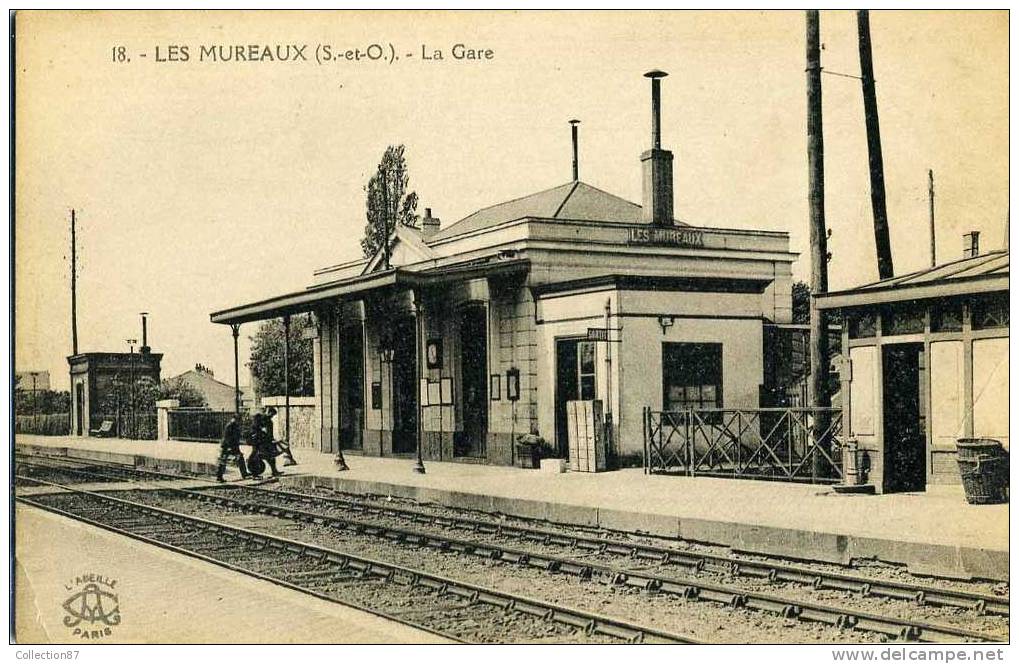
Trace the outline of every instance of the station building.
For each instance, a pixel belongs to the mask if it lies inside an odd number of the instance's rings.
[[[817,297],[818,308],[843,312],[841,373],[843,419],[846,435],[857,440],[870,481],[882,492],[923,491],[928,485],[959,483],[956,442],[961,438],[984,437],[998,439],[1008,446],[1008,414],[1009,254],[1006,249],[980,255],[975,234],[968,234],[965,258],[920,271]]]
[[[765,381],[765,325],[791,323],[791,265],[794,260],[787,233],[698,226],[675,219],[671,152],[660,147],[659,101],[661,72],[652,72],[652,148],[640,155],[644,195],[640,206],[580,181],[575,157],[573,181],[543,191],[487,207],[445,227],[427,209],[419,227],[397,227],[387,261],[385,254],[316,270],[313,284],[304,290],[212,313],[211,322],[237,327],[249,322],[313,311],[319,328],[314,348],[321,449],[387,456],[415,453],[419,442],[424,459],[513,464],[515,440],[522,434],[537,434],[566,456],[566,402],[573,399],[601,400],[615,455],[638,464],[643,445],[643,408],[666,409],[693,407],[758,408]]]

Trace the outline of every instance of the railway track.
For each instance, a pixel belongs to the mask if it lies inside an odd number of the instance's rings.
[[[55,487],[62,492],[16,497],[19,502],[89,524],[333,602],[339,603],[461,642],[650,643],[681,644],[701,642],[693,638],[562,605],[447,578],[404,566],[237,527],[63,484],[31,478],[34,482]]]
[[[199,490],[171,489],[174,494],[250,513],[264,514],[300,522],[318,523],[403,545],[429,547],[596,580],[611,585],[635,588],[757,610],[798,620],[878,633],[891,638],[937,642],[992,641],[1003,638],[954,626],[912,620],[780,596],[773,592],[750,591],[695,578],[697,573],[709,567],[720,568],[733,575],[772,582],[787,582],[816,589],[832,589],[865,596],[964,609],[976,615],[1008,615],[1008,599],[991,595],[815,570],[803,566],[754,561],[630,542],[609,540],[510,523],[431,514],[421,509],[251,487],[215,487]],[[456,530],[488,538],[483,542],[342,515],[322,513],[323,507]],[[511,538],[548,549],[560,549],[627,560],[626,568],[537,551],[516,548],[493,542],[492,538]],[[655,570],[633,569],[633,562],[651,562],[659,566],[678,566],[695,577],[665,576]]]

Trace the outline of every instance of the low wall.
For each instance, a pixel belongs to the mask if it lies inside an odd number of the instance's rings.
[[[15,433],[43,435],[67,436],[70,432],[70,416],[67,412],[58,414],[17,415],[15,419]]]
[[[290,444],[293,449],[312,449],[318,451],[320,447],[320,424],[316,397],[295,397],[291,396],[290,401],[291,424],[290,429]],[[263,408],[271,406],[277,410],[273,425],[275,438],[284,440],[286,430],[287,414],[285,406],[285,397],[281,396],[262,397],[261,404]]]

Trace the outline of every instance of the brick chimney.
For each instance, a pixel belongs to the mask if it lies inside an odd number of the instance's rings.
[[[643,178],[643,217],[644,221],[657,226],[674,226],[673,207],[673,155],[671,151],[661,149],[660,92],[660,82],[668,73],[653,69],[644,76],[651,79],[652,89],[652,148],[641,155]]]
[[[439,231],[441,222],[440,219],[432,216],[431,208],[425,208],[425,213],[421,223],[421,231],[422,235],[426,240]]]
[[[979,256],[979,231],[972,231],[963,235],[963,258],[969,258]]]

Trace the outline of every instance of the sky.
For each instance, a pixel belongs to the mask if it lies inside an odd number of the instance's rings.
[[[662,85],[662,146],[675,152],[675,216],[692,225],[787,231],[795,253],[794,276],[808,278],[805,29],[803,11],[587,13],[531,12],[158,12],[22,12],[16,19],[15,353],[17,371],[49,370],[56,388],[68,386],[66,355],[71,353],[69,274],[70,208],[78,212],[78,318],[80,351],[128,351],[128,338],[141,338],[139,312],[149,312],[149,345],[163,356],[164,378],[204,363],[225,383],[234,381],[230,328],[209,323],[210,312],[306,287],[314,269],[359,257],[364,217],[364,186],[387,145],[405,143],[411,187],[445,226],[482,207],[568,182],[571,178],[570,118],[580,118],[580,179],[638,203],[641,197],[640,153],[650,146],[649,84],[642,73],[657,68],[670,73]],[[929,264],[927,169],[935,173],[938,261],[961,258],[963,232],[980,230],[983,251],[1002,247],[1008,206],[1008,12],[871,12],[871,29],[895,274],[921,270]],[[827,74],[823,78],[827,224],[831,232],[830,289],[842,289],[877,279],[860,80]],[[829,72],[859,75],[856,22],[853,12],[822,11],[822,66]],[[202,45],[304,45],[305,62],[202,62]],[[392,63],[367,60],[316,63],[316,45],[329,45],[333,53],[375,44],[402,56]],[[456,60],[450,50],[457,43],[494,53],[490,60]],[[241,328],[241,361],[246,362],[254,323]],[[169,61],[172,46],[188,46],[188,61]],[[444,59],[422,60],[423,52],[443,51]],[[116,61],[118,45],[130,61]]]

